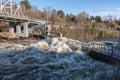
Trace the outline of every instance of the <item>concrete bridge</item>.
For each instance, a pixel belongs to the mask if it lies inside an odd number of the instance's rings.
[[[10,27],[9,32],[14,33],[15,33],[20,37],[28,37],[29,35],[29,33],[28,28],[29,24],[37,25],[41,24],[40,25],[42,24],[45,25],[46,21],[39,20],[35,19],[32,19],[28,17],[24,16],[24,14],[21,7],[20,6],[20,5],[13,0],[8,0],[6,1],[0,0],[0,21],[7,22],[9,22]]]

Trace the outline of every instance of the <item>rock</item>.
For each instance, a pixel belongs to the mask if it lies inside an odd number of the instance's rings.
[[[65,52],[62,47],[60,47],[55,51],[58,53],[64,53]]]
[[[72,52],[72,51],[68,45],[66,44],[64,44],[63,47],[64,51],[67,52]]]
[[[64,41],[63,42],[64,38],[53,38],[51,44],[49,51],[51,51],[59,53],[64,53],[71,52],[72,51],[69,46],[69,45],[66,44],[66,42],[64,42],[67,41],[67,38],[64,39],[66,40]]]
[[[1,32],[0,35],[1,38],[10,39],[14,39],[19,38],[15,33],[5,32]]]
[[[65,42],[68,42],[68,38],[64,37],[62,37],[59,39]]]
[[[84,52],[83,52],[79,49],[75,51],[75,53],[80,54],[84,54]]]
[[[45,43],[46,42],[49,44],[51,44],[52,40],[52,38],[49,38],[45,39]]]
[[[42,42],[38,42],[38,47],[42,50],[48,50],[49,48],[49,46],[47,42],[43,41]]]
[[[16,35],[17,34],[12,33],[10,33],[8,37],[8,39],[20,38]]]
[[[53,40],[52,38],[52,43],[50,44],[55,45],[59,42],[58,38],[54,38]]]
[[[57,46],[61,46],[62,47],[65,43],[61,41],[62,42],[58,41],[56,45]]]

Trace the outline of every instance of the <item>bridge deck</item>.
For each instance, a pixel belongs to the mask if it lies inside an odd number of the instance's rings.
[[[87,52],[87,53],[91,55],[89,56],[91,56],[96,59],[96,58],[106,60],[105,58],[107,57],[108,58],[112,58],[107,60],[109,60],[113,59],[113,60],[117,59],[115,60],[119,60],[117,63],[119,62],[120,63],[120,43],[118,42],[113,42],[111,43],[113,44],[109,45],[105,43],[101,42],[98,43],[94,42],[92,43],[87,45],[83,44],[82,46],[82,50]]]
[[[23,22],[36,23],[45,23],[45,21],[35,19],[31,19],[27,17],[18,17],[7,15],[0,15],[0,20],[1,20],[9,22]]]

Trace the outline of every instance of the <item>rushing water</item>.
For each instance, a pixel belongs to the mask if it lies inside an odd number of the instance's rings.
[[[120,70],[118,66],[116,65],[110,65],[102,62],[96,61],[94,60],[85,53],[83,52],[77,53],[74,51],[67,52],[61,53],[57,53],[56,51],[52,51],[42,50],[39,48],[35,46],[30,46],[32,47],[27,47],[21,50],[15,50],[17,49],[11,50],[1,50],[0,53],[0,80],[116,80],[120,79]]]

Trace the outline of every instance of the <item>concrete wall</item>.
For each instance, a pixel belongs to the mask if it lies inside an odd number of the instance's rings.
[[[14,27],[12,27],[9,30],[10,33],[14,33],[20,37],[29,37],[29,31],[28,31],[28,23],[24,23],[20,25],[16,25],[15,28]],[[22,27],[23,27],[23,30],[22,30]],[[16,30],[15,30],[16,29]],[[16,32],[15,32],[16,31]]]

